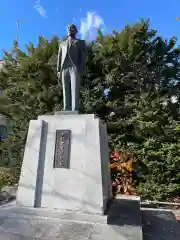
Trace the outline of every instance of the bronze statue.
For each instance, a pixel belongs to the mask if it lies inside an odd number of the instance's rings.
[[[68,30],[68,36],[67,40],[60,42],[59,47],[57,66],[57,73],[58,79],[62,81],[63,93],[63,110],[66,111],[78,111],[79,107],[79,98],[80,84],[81,76],[84,72],[86,56],[87,54],[85,41],[76,38],[77,30],[76,26],[72,24],[71,23],[68,27],[67,32]]]

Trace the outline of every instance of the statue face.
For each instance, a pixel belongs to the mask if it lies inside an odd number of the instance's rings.
[[[75,25],[73,24],[69,24],[67,29],[68,35],[69,36],[70,36],[74,37],[77,33],[77,29]]]

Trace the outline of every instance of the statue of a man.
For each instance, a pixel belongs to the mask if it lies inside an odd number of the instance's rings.
[[[72,24],[71,23],[68,27],[67,32],[68,30],[68,36],[67,40],[60,42],[58,55],[57,68],[57,73],[58,79],[62,81],[63,93],[63,110],[66,111],[78,111],[79,107],[80,97],[79,98],[80,84],[80,78],[84,71],[87,52],[86,49],[86,45],[84,40],[81,40],[76,38],[77,30],[76,26]]]

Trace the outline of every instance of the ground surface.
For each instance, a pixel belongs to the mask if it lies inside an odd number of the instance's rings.
[[[180,240],[180,224],[178,223],[179,215],[175,216],[173,212],[155,209],[143,209],[141,212],[142,217],[143,231],[143,240]]]

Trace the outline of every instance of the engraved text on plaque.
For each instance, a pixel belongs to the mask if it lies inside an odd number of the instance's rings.
[[[56,138],[55,145],[54,162],[54,168],[69,168],[70,160],[70,143],[71,131],[69,130],[56,130]]]

